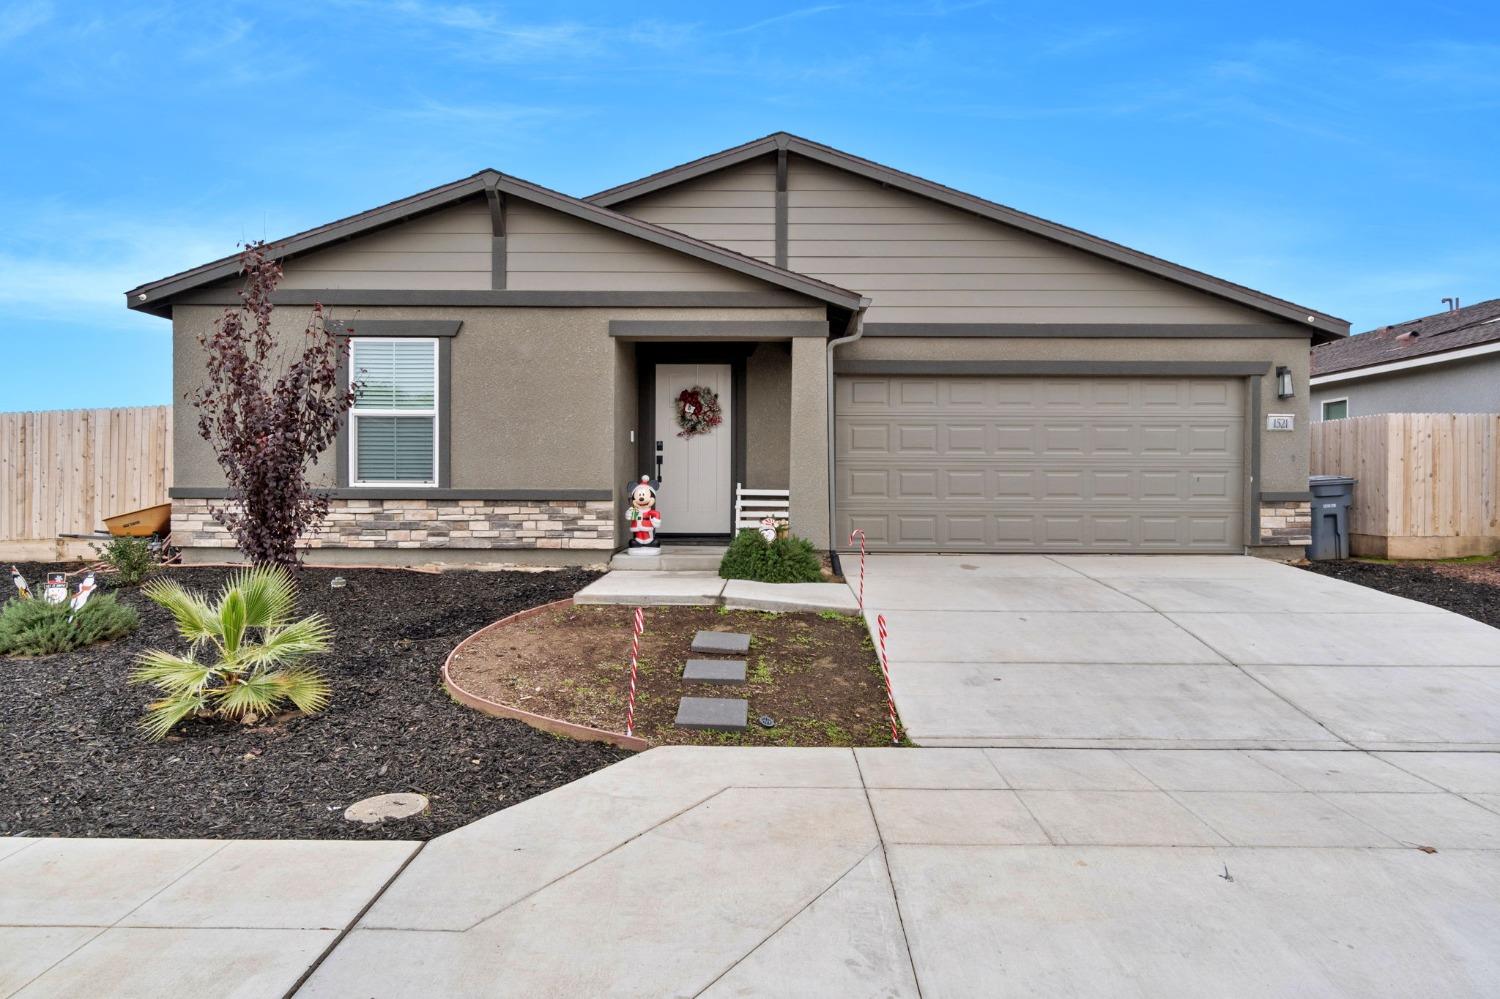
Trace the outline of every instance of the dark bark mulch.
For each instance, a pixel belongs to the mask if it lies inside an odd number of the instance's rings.
[[[639,663],[635,734],[655,745],[700,744],[822,746],[889,745],[891,741],[884,684],[873,645],[860,617],[827,612],[770,614],[703,607],[647,607]],[[614,732],[625,731],[632,608],[621,606],[571,606],[548,611],[484,634],[455,657],[453,675],[457,685],[481,696],[553,718]],[[750,729],[739,733],[680,729],[674,719],[682,696],[744,698],[749,704]],[[747,682],[736,686],[685,682],[681,675],[687,658],[746,659]],[[747,656],[698,656],[689,649],[697,630],[742,632],[752,636]],[[769,729],[756,723],[765,714],[776,723]]]
[[[331,707],[316,718],[291,715],[252,726],[215,722],[189,722],[168,741],[148,743],[136,727],[152,691],[125,683],[136,653],[151,646],[185,650],[167,614],[129,587],[114,592],[141,612],[142,627],[126,640],[41,659],[0,659],[5,695],[0,698],[0,835],[280,838],[429,838],[578,778],[629,755],[612,747],[555,738],[517,722],[485,716],[452,702],[440,684],[440,668],[449,651],[465,636],[500,617],[570,595],[598,575],[588,571],[419,573],[406,571],[309,569],[300,574],[300,611],[325,613],[336,628],[335,650],[319,660],[334,689]],[[371,827],[345,821],[346,806],[369,795],[414,790],[431,798],[431,810],[422,816]],[[169,572],[191,588],[217,590],[229,570],[180,567]],[[37,582],[58,566],[24,565],[21,572]],[[348,580],[341,590],[329,587],[334,575]]]
[[[1500,627],[1500,580],[1494,573],[1492,563],[1382,563],[1346,560],[1307,563],[1303,568],[1322,575],[1333,577],[1446,609],[1495,627]]]

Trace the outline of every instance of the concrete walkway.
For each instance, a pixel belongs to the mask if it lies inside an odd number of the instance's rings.
[[[1500,749],[1500,630],[1433,607],[1262,559],[1228,556],[872,556],[867,564],[866,616],[884,613],[889,629],[889,657],[898,707],[912,740],[924,746],[1017,746],[1161,748],[1372,749]]]
[[[653,750],[432,841],[418,852],[412,843],[0,840],[0,995],[263,997],[906,996],[1484,996],[1500,986],[1500,754],[989,749],[727,749],[678,747]]]

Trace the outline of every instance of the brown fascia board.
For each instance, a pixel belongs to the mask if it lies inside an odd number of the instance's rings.
[[[846,309],[858,309],[869,302],[858,293],[759,260],[537,185],[489,169],[468,177],[268,244],[273,257],[278,259],[320,248],[446,205],[487,190],[497,190],[643,240],[659,245]],[[235,254],[126,291],[126,307],[165,316],[170,312],[170,297],[239,274],[239,256]]]
[[[1349,335],[1349,322],[1119,244],[844,152],[788,133],[776,133],[592,195],[584,201],[611,206],[767,153],[780,148],[971,213],[1021,229],[1270,314],[1317,331],[1314,340],[1325,341]]]

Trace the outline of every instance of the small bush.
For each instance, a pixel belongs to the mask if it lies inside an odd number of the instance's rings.
[[[173,615],[180,635],[190,644],[186,656],[162,650],[149,650],[139,655],[131,682],[155,686],[164,696],[149,705],[141,726],[149,738],[162,739],[180,722],[195,715],[235,720],[268,717],[289,701],[307,715],[323,711],[330,699],[330,687],[322,675],[302,662],[330,648],[332,628],[320,614],[294,620],[295,586],[289,572],[283,567],[254,567],[234,574],[213,602],[167,579],[156,579],[144,588],[145,595]],[[198,650],[208,649],[209,659],[199,661]]]
[[[136,585],[157,567],[158,560],[147,539],[134,537],[115,537],[102,546],[91,545],[100,558],[115,571],[115,582],[125,585]]]
[[[135,631],[140,620],[133,609],[119,604],[111,594],[96,594],[74,615],[67,603],[51,604],[39,599],[12,599],[0,607],[0,654],[22,656],[45,656],[69,651],[99,642],[122,638]]]
[[[774,583],[818,582],[822,580],[821,561],[812,544],[806,540],[795,536],[780,537],[769,543],[758,530],[748,529],[739,532],[730,545],[720,565],[719,576],[728,579],[743,579]]]

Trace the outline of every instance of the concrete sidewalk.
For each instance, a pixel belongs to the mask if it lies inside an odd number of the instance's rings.
[[[0,840],[0,996],[284,996],[312,968],[296,995],[321,997],[836,996],[1148,995],[1155,997],[1496,995],[1500,971],[1500,754],[1007,749],[724,749],[679,747],[653,750],[432,841],[412,857],[414,843]]]
[[[0,996],[46,997],[283,996],[326,951],[420,846],[415,842],[143,840],[131,839],[0,839]]]
[[[900,714],[913,741],[923,746],[1002,746],[1416,750],[1500,750],[1500,630],[1435,607],[1261,559],[1231,556],[880,556],[868,560],[865,603],[868,619],[885,614],[893,684]]]

